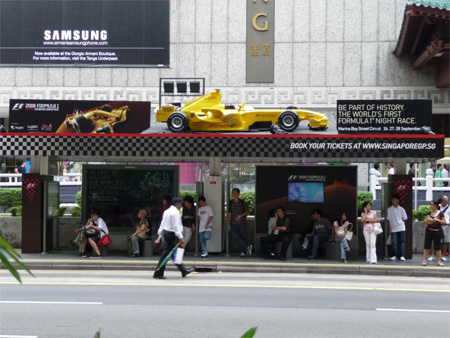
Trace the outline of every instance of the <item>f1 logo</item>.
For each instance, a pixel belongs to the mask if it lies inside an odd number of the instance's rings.
[[[16,103],[12,109],[13,110],[21,110],[23,108],[24,104],[25,103]]]

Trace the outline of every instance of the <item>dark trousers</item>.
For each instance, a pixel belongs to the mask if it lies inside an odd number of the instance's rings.
[[[157,265],[156,269],[154,273],[154,276],[163,276],[164,274],[166,264],[157,271],[157,270],[160,265],[170,252],[177,244],[179,240],[178,237],[176,237],[174,232],[166,231],[164,230],[163,234],[164,242],[164,249],[161,255],[161,257]],[[182,272],[182,273],[187,271],[183,264],[176,264],[180,272]]]
[[[279,254],[282,258],[286,258],[286,253],[288,248],[291,241],[289,234],[285,233],[279,233],[276,235],[269,235],[269,236],[262,239],[266,250],[270,253],[275,253],[275,249],[274,247],[277,242],[282,242],[282,246]]]
[[[248,244],[248,234],[247,225],[246,223],[243,223],[239,224],[231,224],[231,233],[234,241],[239,248],[242,253],[245,253],[249,245]]]
[[[398,257],[396,258],[404,257],[405,253],[405,243],[406,231],[401,231],[397,232],[392,232],[391,234],[391,238],[392,250],[393,256]],[[399,244],[400,246],[400,253],[399,250]]]

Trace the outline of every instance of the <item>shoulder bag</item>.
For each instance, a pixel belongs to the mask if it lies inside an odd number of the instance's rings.
[[[384,232],[383,231],[383,230],[380,223],[379,222],[375,222],[377,223],[374,223],[374,232],[377,236],[378,235]]]
[[[106,246],[112,243],[110,236],[103,230],[100,230],[104,233],[103,235],[100,239],[97,244],[99,246]]]
[[[347,233],[345,237],[348,241],[352,240],[353,235],[353,231],[351,231],[353,226],[353,224],[351,223],[348,224],[348,229]]]

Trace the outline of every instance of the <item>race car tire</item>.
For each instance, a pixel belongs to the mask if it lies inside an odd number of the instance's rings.
[[[167,120],[167,125],[170,130],[174,132],[180,132],[186,130],[188,127],[188,120],[185,114],[183,113],[177,112],[173,112],[175,113],[170,114]]]
[[[296,129],[300,123],[298,114],[295,112],[290,110],[286,110],[279,116],[278,123],[281,127],[283,129],[286,131],[292,131]]]
[[[113,109],[111,105],[107,104],[105,105],[104,105],[99,109],[106,112],[112,112]]]

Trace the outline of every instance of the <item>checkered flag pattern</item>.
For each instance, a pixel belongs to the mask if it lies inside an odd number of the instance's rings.
[[[399,204],[403,204],[411,188],[412,184],[413,183],[409,180],[393,180],[394,189],[399,196]]]
[[[425,161],[429,159],[442,158],[444,154],[444,139],[433,135],[410,137],[396,137],[361,135],[343,136],[335,135],[331,136],[289,134],[285,135],[249,134],[172,134],[106,135],[94,134],[90,135],[46,134],[0,134],[0,156],[26,156],[41,155],[46,156],[99,158],[118,157],[138,157],[142,158],[157,157],[183,158],[204,157],[243,158],[259,158],[348,159],[356,162],[360,159],[381,159],[402,157]]]
[[[27,195],[30,200],[30,202],[32,202],[37,191],[40,181],[39,179],[31,178],[29,179],[23,179],[23,185],[26,191]]]

